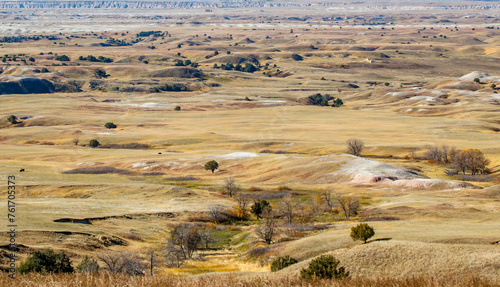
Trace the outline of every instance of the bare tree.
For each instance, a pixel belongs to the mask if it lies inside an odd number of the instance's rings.
[[[447,145],[442,145],[441,150],[441,157],[440,162],[444,164],[448,164],[450,161],[449,155],[448,153],[450,149]]]
[[[471,174],[474,175],[485,172],[488,164],[490,163],[490,160],[484,157],[484,155],[480,150],[476,149],[469,149],[461,152],[460,153],[461,156],[465,157],[465,163],[466,169],[470,170]]]
[[[224,211],[224,207],[221,205],[211,205],[209,208],[208,215],[211,221],[216,223],[220,223],[226,221],[227,219],[227,215],[222,211]]]
[[[287,222],[288,223],[292,223],[298,204],[295,200],[294,201],[291,194],[287,194],[280,202],[280,213],[286,218]]]
[[[179,267],[183,264],[186,259],[183,252],[182,251],[179,247],[179,246],[174,245],[172,241],[168,241],[163,251],[166,262],[167,267]]]
[[[207,249],[209,248],[209,244],[211,243],[218,242],[212,236],[212,234],[211,229],[205,228],[200,231],[201,242],[205,245],[205,249]]]
[[[272,244],[274,235],[275,227],[275,221],[274,212],[273,212],[271,207],[270,206],[266,206],[263,211],[262,215],[262,219],[261,223],[257,226],[255,230],[257,237],[268,244]]]
[[[192,224],[180,224],[173,229],[171,233],[171,238],[167,241],[174,246],[178,247],[178,249],[182,251],[184,258],[188,259],[192,258],[194,253],[198,248],[202,240],[200,233],[200,227],[196,225]]]
[[[321,203],[322,199],[321,198],[321,194],[317,194],[317,195],[312,198],[311,198],[310,202],[310,206],[311,212],[313,216],[317,214],[321,211]]]
[[[154,268],[158,263],[158,257],[154,250],[152,249],[151,248],[148,252],[149,262],[150,268],[150,275],[154,275]]]
[[[225,182],[222,187],[229,195],[231,197],[235,196],[238,192],[239,192],[240,188],[239,184],[237,183],[233,177],[229,177],[225,179]]]
[[[347,144],[348,153],[359,157],[364,147],[364,142],[358,139],[350,139],[346,142]]]
[[[461,152],[454,147],[450,147],[452,148],[449,148],[448,153],[448,157],[450,162],[453,163],[453,162],[455,158],[459,153],[459,152]]]
[[[250,200],[246,195],[239,193],[238,193],[233,197],[237,203],[237,206],[232,210],[236,211],[236,215],[237,215],[239,219],[243,219],[247,217],[248,215],[248,206],[250,202]]]
[[[237,202],[238,206],[241,210],[247,211],[249,203],[250,203],[250,198],[243,194],[239,193],[237,193],[234,197],[235,201]]]
[[[105,265],[108,270],[113,273],[125,273],[131,275],[141,275],[145,273],[143,273],[144,267],[138,255],[130,252],[121,252],[108,250],[100,253],[97,255],[98,259],[102,261]]]
[[[324,191],[326,192],[322,192],[322,195],[324,203],[327,205],[329,211],[330,211],[334,208],[335,204],[335,202],[333,198],[332,199],[332,195],[331,191]]]
[[[345,217],[348,221],[352,215],[354,215],[358,214],[359,209],[360,205],[359,201],[359,197],[355,196],[345,196],[341,194],[336,194],[334,198],[335,200],[338,204],[339,211],[344,214]]]
[[[78,130],[73,133],[73,137],[72,141],[75,146],[77,146],[79,143],[79,139],[81,131],[79,130]]]
[[[438,146],[434,146],[427,150],[425,154],[425,158],[428,160],[431,160],[439,163],[440,161],[441,163],[442,155],[441,151]]]
[[[461,151],[457,151],[452,163],[455,169],[459,171],[462,171],[464,175],[467,169],[467,155]]]

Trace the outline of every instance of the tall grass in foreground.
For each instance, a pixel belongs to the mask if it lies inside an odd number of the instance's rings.
[[[466,276],[456,277],[421,277],[398,279],[381,278],[379,279],[363,279],[357,278],[337,280],[301,280],[296,277],[281,277],[264,276],[240,277],[231,274],[217,275],[209,275],[194,277],[180,277],[168,275],[142,276],[131,276],[120,274],[99,273],[94,275],[80,274],[68,274],[46,275],[32,274],[18,275],[16,279],[9,278],[6,273],[0,274],[0,286],[20,286],[24,287],[35,286],[70,286],[74,287],[101,286],[119,287],[126,286],[151,286],[155,287],[166,286],[180,286],[200,287],[219,286],[223,287],[236,286],[258,286],[265,287],[306,286],[357,287],[390,286],[412,287],[433,286],[459,287],[466,286],[483,287],[500,286],[499,282],[491,282],[475,277]]]

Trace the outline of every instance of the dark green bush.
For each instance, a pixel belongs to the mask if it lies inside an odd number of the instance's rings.
[[[114,123],[110,122],[109,122],[105,124],[105,127],[109,129],[113,129],[117,127]]]
[[[297,260],[287,255],[288,256],[280,257],[277,258],[272,262],[271,267],[271,271],[274,272],[278,271],[289,266],[298,262]]]
[[[95,139],[93,139],[89,141],[89,146],[93,148],[95,148],[99,146],[101,144]]]
[[[74,268],[72,267],[71,262],[65,253],[62,250],[58,255],[51,249],[46,249],[42,251],[36,251],[20,264],[18,268],[18,272],[22,274],[31,272],[46,273],[70,273],[74,272]]]
[[[55,60],[60,61],[70,61],[70,58],[66,55],[60,55],[62,56],[57,56],[56,55]]]
[[[345,278],[349,276],[349,272],[345,271],[344,267],[337,268],[340,262],[332,256],[323,255],[311,261],[307,269],[302,269],[300,273],[301,279],[340,279]]]
[[[10,115],[12,116],[9,116],[7,120],[12,124],[16,124],[18,123],[17,121],[17,117],[14,115]]]

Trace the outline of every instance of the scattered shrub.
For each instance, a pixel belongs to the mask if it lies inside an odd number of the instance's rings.
[[[113,129],[118,127],[114,124],[115,123],[109,122],[104,125],[105,127],[105,128],[109,129]]]
[[[99,266],[96,260],[92,259],[88,259],[90,258],[86,255],[84,258],[76,268],[79,273],[93,273],[98,271],[99,267]]]
[[[290,190],[292,189],[285,185],[281,185],[283,186],[278,186],[277,189],[279,191],[292,191]]]
[[[54,59],[58,61],[70,61],[70,58],[66,55],[62,55],[60,56],[56,56]]]
[[[127,233],[123,235],[124,238],[137,241],[143,241],[143,239],[139,236],[137,234],[131,233]]]
[[[179,106],[177,106],[173,109],[176,111],[181,111],[181,107]]]
[[[332,256],[323,255],[313,260],[312,260],[307,269],[302,269],[300,273],[301,279],[340,279],[345,278],[349,276],[349,272],[345,271],[344,267],[337,268],[340,262]]]
[[[11,115],[6,119],[12,124],[16,124],[18,123],[17,121],[17,117],[15,115]]]
[[[31,272],[44,273],[70,273],[74,272],[74,268],[72,267],[71,262],[66,254],[62,251],[57,255],[53,250],[49,248],[42,251],[36,251],[20,264],[18,268],[19,273],[23,274]]]
[[[276,258],[271,264],[271,271],[274,272],[278,271],[285,268],[298,262],[296,259],[287,255],[288,256],[280,257]]]
[[[191,176],[181,176],[177,177],[166,177],[165,180],[174,181],[185,181],[198,180],[198,178]]]
[[[100,145],[99,141],[95,140],[97,139],[93,139],[89,141],[89,146],[93,148],[95,148],[99,146]]]
[[[113,173],[118,174],[130,174],[131,172],[127,170],[123,169],[117,169],[113,167],[102,166],[98,167],[91,167],[79,168],[61,172],[64,174],[109,174]]]

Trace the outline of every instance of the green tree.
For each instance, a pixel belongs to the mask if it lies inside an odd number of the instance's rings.
[[[282,257],[278,257],[272,262],[271,267],[271,271],[274,272],[278,271],[289,266],[294,264],[298,262],[296,259],[287,255],[287,256]]]
[[[17,121],[17,117],[14,115],[10,115],[12,116],[9,116],[7,120],[12,124],[16,124],[18,123]]]
[[[104,125],[107,129],[113,129],[117,127],[114,123],[110,122],[109,122]]]
[[[261,218],[261,216],[263,212],[265,207],[270,206],[270,204],[268,201],[264,200],[258,200],[260,201],[256,201],[251,207],[251,212],[256,215],[257,218]]]
[[[46,68],[42,68],[41,71],[41,73],[47,73],[50,71]]]
[[[176,111],[181,111],[181,107],[179,106],[177,106],[173,109]]]
[[[361,223],[356,226],[352,227],[350,236],[354,241],[359,240],[363,240],[365,244],[367,240],[375,235],[374,229],[367,224],[365,223]]]
[[[42,251],[36,251],[31,255],[23,262],[22,262],[18,268],[18,271],[22,274],[30,272],[47,273],[70,273],[74,272],[74,268],[72,267],[71,262],[67,255],[62,251],[57,255],[53,250],[49,248]]]
[[[95,139],[93,139],[89,141],[89,146],[93,148],[95,148],[99,146],[101,144]]]
[[[332,256],[327,255],[323,255],[311,261],[307,269],[302,269],[300,273],[301,279],[340,279],[345,278],[349,276],[349,272],[345,271],[345,267],[338,267],[340,262]]]
[[[214,161],[216,160],[210,160],[212,161],[208,161],[205,165],[204,167],[206,171],[207,170],[211,170],[213,174],[215,170],[219,168],[218,162]]]

